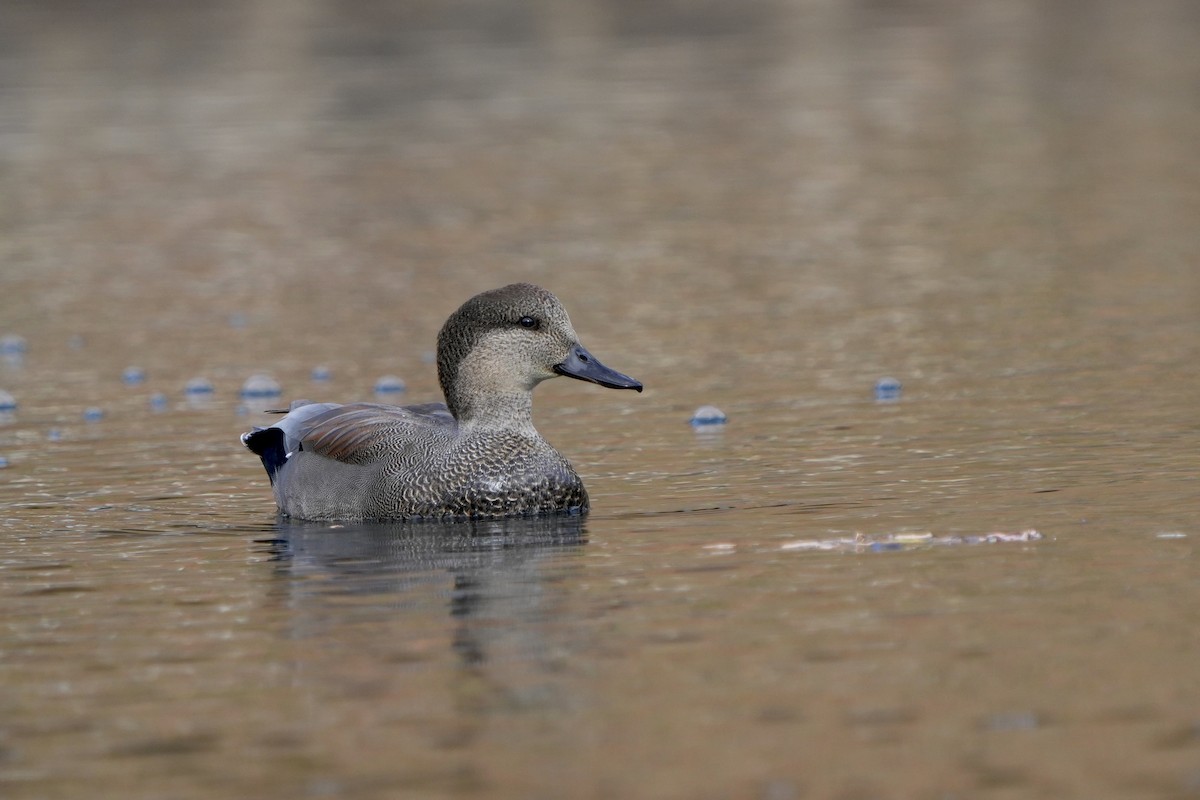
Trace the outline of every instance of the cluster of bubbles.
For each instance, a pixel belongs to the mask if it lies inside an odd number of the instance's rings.
[[[282,386],[270,374],[254,373],[245,380],[238,394],[243,403],[238,409],[240,414],[253,410],[263,401],[272,401],[282,396]],[[689,424],[697,430],[718,430],[727,423],[728,417],[718,406],[706,404],[697,408],[690,417]],[[0,358],[19,365],[23,362],[27,348],[25,339],[18,335],[0,336]],[[212,382],[204,377],[195,377],[186,382],[183,392],[190,404],[202,403],[215,394],[216,390]],[[879,403],[894,403],[900,399],[902,387],[901,381],[891,377],[881,377],[874,383],[874,400]],[[407,388],[403,379],[393,375],[384,375],[374,383],[374,392],[381,400],[403,394]],[[128,386],[139,386],[145,383],[147,376],[145,370],[137,366],[128,366],[121,374],[121,381]],[[0,389],[0,422],[11,418],[17,408],[17,402],[11,393]],[[313,382],[323,383],[331,380],[332,374],[328,366],[319,365],[312,368],[310,377]],[[153,411],[165,411],[169,405],[168,396],[157,391],[148,400]],[[82,415],[87,422],[100,422],[106,414],[100,407],[88,407]],[[236,315],[229,320],[232,326],[239,327],[245,324],[244,318]],[[51,431],[52,440],[57,440],[62,434],[55,429]],[[422,360],[432,360],[433,353],[425,353]],[[0,456],[0,467],[7,466],[7,460]]]
[[[694,411],[688,423],[699,431],[709,431],[717,430],[728,422],[727,414],[715,405],[702,405]],[[891,377],[881,377],[875,383],[873,388],[874,398],[877,403],[886,404],[898,402],[901,398],[902,384],[898,379]]]
[[[236,408],[237,413],[242,414],[278,407],[278,400],[283,394],[282,385],[272,376],[262,372],[252,374],[243,381],[237,396],[241,402]],[[182,388],[183,398],[189,407],[197,408],[206,406],[217,393],[217,386],[206,376],[196,376],[186,381]],[[0,336],[0,365],[7,364],[13,367],[23,367],[28,350],[26,338],[13,334]],[[384,375],[374,383],[374,392],[380,399],[391,398],[404,393],[407,387],[402,379],[393,375]],[[142,387],[148,382],[148,371],[140,365],[129,365],[120,372],[120,380],[127,387]],[[19,406],[18,399],[10,392],[0,387],[0,424],[14,421]],[[148,397],[149,408],[155,412],[166,412],[171,406],[171,400],[167,393],[156,391]],[[88,406],[82,410],[81,419],[88,423],[100,423],[107,417],[106,409],[100,406]],[[329,366],[319,365],[312,368],[310,378],[315,383],[327,383],[333,378]],[[54,426],[47,431],[47,441],[60,442],[64,437],[62,429]],[[68,343],[72,350],[82,349],[86,345],[83,337],[75,334]],[[245,318],[235,315],[229,319],[232,326],[239,327],[245,324]],[[11,463],[7,456],[0,454],[0,468],[7,468]]]

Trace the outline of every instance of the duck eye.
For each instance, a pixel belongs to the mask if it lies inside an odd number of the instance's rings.
[[[519,324],[527,329],[536,330],[540,327],[540,322],[535,318],[528,316],[524,316],[519,320]]]

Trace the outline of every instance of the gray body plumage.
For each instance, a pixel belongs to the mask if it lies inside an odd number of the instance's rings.
[[[588,494],[571,464],[538,434],[532,423],[532,389],[543,380],[561,374],[613,387],[641,390],[641,383],[601,365],[579,344],[565,311],[550,292],[528,284],[516,284],[472,297],[450,317],[438,336],[438,373],[447,402],[403,407],[370,403],[297,403],[277,424],[242,435],[244,444],[263,458],[280,511],[295,518],[318,520],[405,519],[511,516],[559,512],[582,513],[588,510]]]

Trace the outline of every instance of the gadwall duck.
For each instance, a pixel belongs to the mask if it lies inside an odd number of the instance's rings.
[[[642,383],[603,365],[581,345],[563,306],[551,292],[531,284],[515,284],[473,296],[450,316],[438,335],[437,372],[446,402],[401,407],[374,403],[342,404],[297,402],[276,424],[241,435],[242,442],[263,460],[281,514],[307,520],[364,520],[515,516],[558,512],[581,513],[588,511],[588,494],[573,466],[538,433],[532,422],[532,389],[543,380],[562,375],[612,388],[642,391]]]

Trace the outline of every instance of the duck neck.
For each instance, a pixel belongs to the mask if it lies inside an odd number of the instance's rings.
[[[464,429],[501,430],[523,431],[532,429],[532,394],[528,391],[493,392],[476,398],[461,394],[456,397],[447,396],[448,408]]]
[[[538,381],[523,374],[521,370],[503,368],[510,350],[492,341],[491,345],[476,346],[456,361],[439,352],[439,377],[449,410],[463,428],[523,430],[532,431],[532,390]]]

